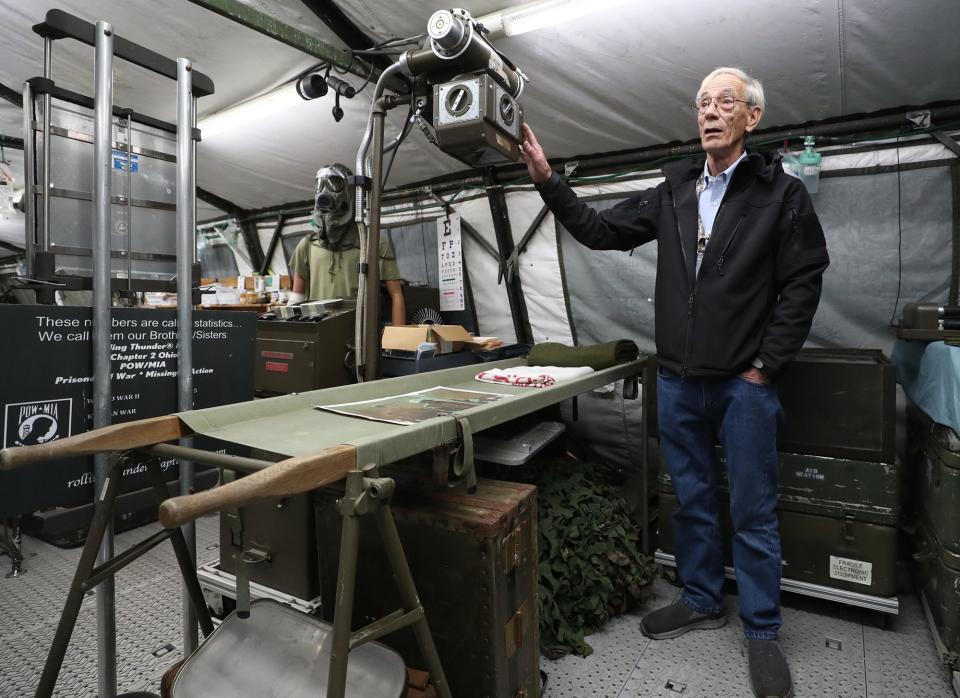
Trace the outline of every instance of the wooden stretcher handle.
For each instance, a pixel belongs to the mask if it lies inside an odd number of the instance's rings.
[[[113,425],[42,444],[0,449],[0,470],[10,470],[34,463],[51,459],[83,456],[106,452],[121,451],[160,443],[189,436],[194,432],[175,415],[168,415]]]
[[[165,528],[172,528],[181,526],[205,514],[250,504],[265,499],[290,496],[306,492],[343,479],[349,471],[356,467],[356,446],[340,445],[325,449],[319,453],[290,458],[247,476],[213,489],[165,500],[159,507],[159,520]]]

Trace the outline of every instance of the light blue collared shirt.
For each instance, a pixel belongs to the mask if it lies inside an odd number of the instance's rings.
[[[715,176],[710,176],[708,167],[705,162],[703,175],[705,186],[698,203],[699,214],[708,243],[712,232],[712,227],[734,170],[747,155],[745,150],[738,159],[724,171]],[[698,275],[703,255],[698,253],[696,264],[696,272]]]

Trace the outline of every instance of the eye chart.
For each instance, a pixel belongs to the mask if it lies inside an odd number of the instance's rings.
[[[458,213],[453,213],[437,220],[437,240],[439,275],[440,311],[457,311],[465,309],[461,236],[461,221]]]

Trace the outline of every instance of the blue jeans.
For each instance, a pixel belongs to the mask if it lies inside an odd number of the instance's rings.
[[[719,522],[717,443],[724,447],[730,491],[730,507],[734,530],[733,558],[740,598],[740,616],[747,639],[776,639],[781,623],[780,604],[781,551],[776,513],[778,468],[777,431],[782,419],[782,409],[776,391],[769,385],[758,385],[738,376],[718,378],[684,378],[661,367],[657,383],[658,414],[661,448],[680,504],[673,516],[673,538],[679,575],[684,585],[683,601],[698,612],[713,613],[722,609],[723,547]]]

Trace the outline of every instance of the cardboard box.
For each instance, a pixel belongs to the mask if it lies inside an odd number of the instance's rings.
[[[384,330],[382,338],[382,349],[389,350],[416,352],[421,344],[428,343],[435,345],[437,354],[443,354],[462,350],[465,342],[469,342],[472,337],[461,325],[429,325],[387,326]]]

